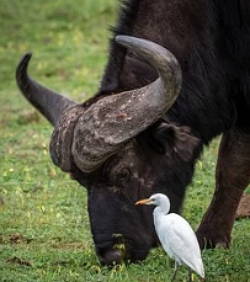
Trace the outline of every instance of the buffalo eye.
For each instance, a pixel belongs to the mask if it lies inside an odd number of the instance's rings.
[[[130,170],[127,168],[125,168],[121,170],[116,174],[116,182],[119,184],[127,184],[130,178],[131,174]]]

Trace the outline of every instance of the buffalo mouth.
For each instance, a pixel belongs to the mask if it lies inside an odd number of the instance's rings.
[[[146,242],[143,240],[139,241],[139,240],[132,239],[121,234],[113,234],[111,241],[107,239],[96,242],[96,239],[95,241],[96,253],[102,265],[113,266],[119,264],[123,262],[130,262],[134,263],[145,259],[148,255],[149,251],[155,244],[151,242]]]
[[[121,250],[114,248],[109,249],[104,251],[102,250],[97,251],[98,253],[102,253],[98,255],[100,261],[102,265],[111,266],[118,265],[116,264],[121,264],[124,260],[123,252]]]
[[[126,262],[136,263],[136,262],[144,260],[147,256],[149,252],[150,247],[142,249],[134,249],[132,250],[130,246],[122,245],[119,246],[115,245],[114,246],[108,249],[102,250],[104,249],[97,249],[97,251],[98,257],[102,265],[112,266]]]

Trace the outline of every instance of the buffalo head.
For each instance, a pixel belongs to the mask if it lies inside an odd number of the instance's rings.
[[[54,126],[54,131],[51,139],[50,148],[51,157],[54,163],[86,187],[88,192],[88,209],[93,237],[99,258],[104,264],[119,263],[124,257],[133,261],[145,258],[150,248],[157,243],[153,226],[151,210],[135,207],[134,202],[142,197],[146,197],[156,192],[167,193],[172,203],[172,209],[176,211],[180,208],[184,193],[184,188],[190,180],[192,174],[193,164],[189,162],[193,157],[193,150],[198,140],[191,135],[187,127],[178,127],[162,118],[174,103],[181,89],[181,69],[174,55],[164,48],[150,41],[126,36],[117,36],[115,41],[131,49],[157,71],[160,76],[155,81],[139,89],[103,96],[95,97],[82,104],[78,104],[42,86],[30,78],[27,73],[27,69],[31,54],[25,55],[18,66],[16,75],[18,85],[24,95]],[[122,243],[125,247],[125,252],[118,246]]]

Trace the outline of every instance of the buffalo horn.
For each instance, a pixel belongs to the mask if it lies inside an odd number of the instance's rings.
[[[23,56],[16,70],[16,78],[17,84],[23,94],[27,100],[45,116],[52,125],[56,125],[62,112],[68,108],[74,106],[76,103],[61,95],[56,93],[53,91],[39,84],[30,78],[27,72],[28,65],[32,55],[31,53],[28,53]]]
[[[116,152],[130,140],[159,119],[173,105],[181,89],[182,78],[180,66],[175,56],[166,49],[157,44],[150,41],[128,36],[117,36],[116,41],[120,44],[130,49],[154,68],[158,71],[159,77],[153,82],[141,88],[116,94],[105,96],[89,107],[79,119],[75,127],[72,148],[73,157],[76,164],[83,172],[91,172],[97,168],[108,158]]]

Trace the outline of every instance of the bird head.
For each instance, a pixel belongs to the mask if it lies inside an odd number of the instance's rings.
[[[149,198],[148,198],[140,200],[135,203],[135,205],[151,205],[160,206],[164,204],[166,205],[167,203],[170,207],[170,202],[168,197],[166,195],[159,193],[151,195]]]

